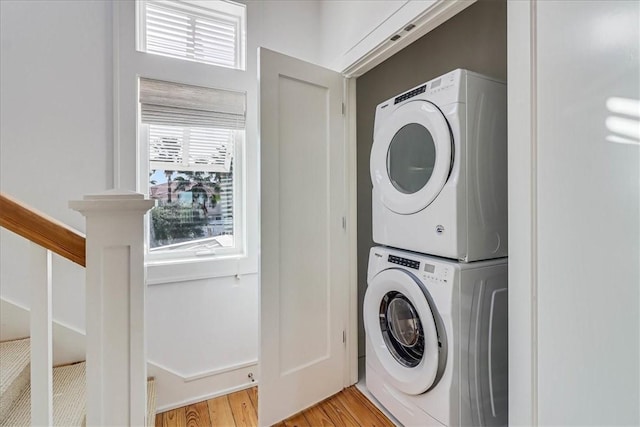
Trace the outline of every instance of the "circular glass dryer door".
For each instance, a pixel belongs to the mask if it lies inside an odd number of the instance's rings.
[[[431,306],[424,287],[415,276],[404,270],[392,268],[383,271],[374,277],[368,285],[364,300],[363,313],[365,330],[379,361],[387,373],[389,382],[399,390],[405,393],[415,395],[423,393],[433,386],[441,376],[446,360],[440,360],[438,332],[444,335],[444,331],[438,331]]]
[[[427,101],[418,100],[405,103],[393,112],[385,121],[375,134],[371,153],[370,170],[373,185],[379,192],[386,207],[400,214],[411,214],[422,210],[435,200],[442,189],[449,175],[452,161],[452,137],[445,117],[435,105]]]

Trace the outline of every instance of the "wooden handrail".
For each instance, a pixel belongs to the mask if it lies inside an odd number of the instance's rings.
[[[5,228],[63,257],[84,267],[86,266],[86,245],[84,236],[66,225],[20,202],[5,194],[0,192],[0,226]]]

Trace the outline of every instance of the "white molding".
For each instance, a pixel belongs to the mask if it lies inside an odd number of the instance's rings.
[[[158,402],[172,398],[167,396],[165,386],[172,391],[177,386],[167,379],[175,378],[179,385],[185,385],[185,391],[178,393],[182,396],[196,396],[160,405],[156,408],[158,412],[162,412],[255,386],[258,382],[259,374],[257,360],[250,361],[190,374],[183,374],[149,360],[147,364],[148,369],[156,379]],[[53,323],[54,347],[54,366],[60,366],[85,360],[84,354],[86,337],[84,332],[54,319]],[[29,337],[29,308],[0,296],[2,319],[2,341]],[[251,382],[243,372],[236,371],[249,370],[254,374],[256,381]],[[6,335],[8,324],[17,332]],[[226,383],[223,389],[215,389],[222,382]],[[212,392],[202,393],[210,390],[216,390]],[[13,307],[16,311],[12,312]]]
[[[385,21],[384,25],[379,26],[362,41],[349,51],[356,54],[352,55],[352,59],[345,62],[350,65],[343,66],[337,65],[346,77],[358,77],[370,70],[460,12],[475,2],[477,0],[439,0],[434,3],[424,7],[424,2],[409,1],[395,13]],[[371,49],[367,48],[365,41],[378,40],[383,40]],[[403,29],[409,24],[416,25],[411,31],[407,32]],[[401,35],[399,39],[393,42],[389,39],[395,35]],[[388,31],[389,27],[394,28],[392,32]]]
[[[157,285],[206,280],[214,278],[227,277],[236,277],[239,281],[244,276],[250,275],[258,273],[257,257],[230,255],[226,257],[220,257],[213,259],[178,259],[170,261],[158,262],[147,262],[147,285],[153,286]]]
[[[218,370],[211,370],[209,375],[187,382],[180,374],[150,362],[148,364],[150,376],[155,378],[157,390],[157,412],[162,412],[224,395],[258,385],[259,369],[256,363],[245,366],[229,367]],[[253,380],[248,376],[253,373]]]
[[[537,313],[537,157],[536,49],[535,1],[511,1],[507,3],[508,109],[508,178],[509,186],[508,197],[509,213],[509,306],[509,425],[538,425],[537,399],[538,395],[537,380],[537,356],[538,352],[537,333],[538,318]]]
[[[156,409],[156,413],[166,412],[171,410],[176,409],[189,405],[201,402],[230,394],[239,391],[248,389],[258,385],[258,381],[255,382],[241,385],[227,388],[214,392],[183,400],[172,404],[159,406]]]
[[[53,359],[54,367],[80,362],[85,360],[85,333],[82,331],[63,322],[53,319],[52,323],[53,335]],[[2,319],[2,327],[0,337],[0,341],[4,341],[29,337],[29,320],[31,309],[4,297],[0,297],[0,311]]]
[[[119,40],[120,34],[120,14],[119,12],[120,2],[114,2],[112,5],[112,57],[112,91],[113,103],[112,110],[113,130],[112,167],[109,173],[111,174],[112,188],[122,188],[121,171],[121,152],[122,148],[121,139],[121,124],[120,119],[121,115],[120,106],[121,101],[120,94],[120,44]]]
[[[192,374],[184,374],[148,359],[148,364],[152,365],[156,368],[161,369],[183,379],[184,382],[191,382],[213,376],[235,371],[249,367],[256,366],[257,368],[258,362],[257,358],[251,360],[223,367],[199,372]]]
[[[347,230],[349,242],[349,283],[347,315],[346,323],[347,343],[345,370],[345,386],[354,385],[358,380],[358,295],[357,240],[357,140],[356,131],[357,127],[356,114],[356,79],[345,79],[345,93],[344,97],[346,106],[345,128],[346,174],[348,197]]]

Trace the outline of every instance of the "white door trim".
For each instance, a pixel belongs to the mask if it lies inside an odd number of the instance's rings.
[[[347,387],[358,382],[358,296],[357,229],[357,139],[356,131],[357,127],[356,112],[356,78],[347,78],[344,82],[345,118],[345,159],[346,163],[345,174],[347,189],[347,209],[345,225],[349,243],[349,253],[348,257],[349,267],[349,284],[347,312],[345,316],[346,322],[346,350],[345,375],[344,386]]]
[[[508,106],[508,183],[509,251],[509,281],[512,285],[509,290],[509,425],[538,425],[537,399],[538,393],[537,374],[538,337],[537,276],[538,247],[537,236],[537,137],[536,22],[536,1],[508,1],[507,8]]]

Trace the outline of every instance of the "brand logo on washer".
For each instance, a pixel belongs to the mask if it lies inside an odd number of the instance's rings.
[[[382,254],[376,253],[373,254],[377,257],[382,257]]]
[[[436,228],[436,233],[438,234],[442,234],[445,230],[444,226],[440,225],[437,225]]]

